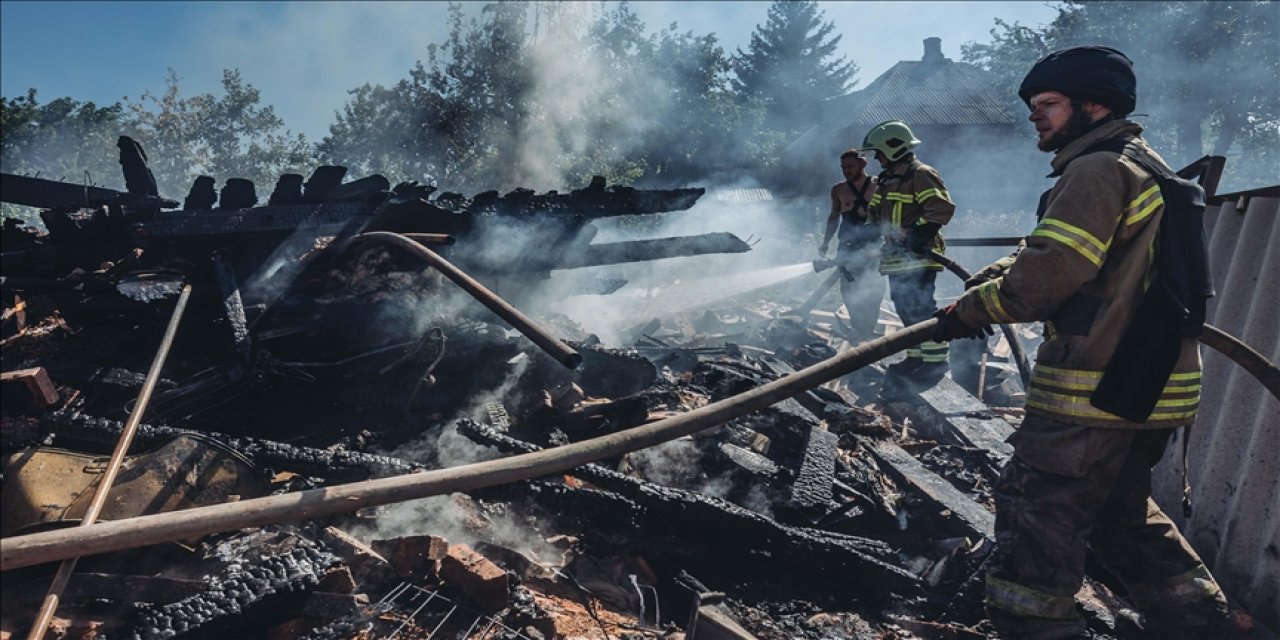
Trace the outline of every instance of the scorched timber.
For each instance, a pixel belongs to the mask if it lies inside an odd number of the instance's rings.
[[[134,443],[139,448],[153,447],[179,435],[194,435],[219,442],[239,452],[259,467],[291,472],[332,481],[352,481],[421,471],[421,466],[398,458],[344,450],[333,450],[302,447],[266,440],[192,431],[162,426],[139,424]],[[123,422],[69,411],[58,411],[47,413],[42,423],[49,433],[88,442],[109,443],[116,440],[123,428]]]
[[[605,501],[615,506],[610,510],[627,515],[619,523],[628,522],[638,532],[637,542],[658,545],[654,551],[686,549],[691,560],[706,555],[706,549],[717,549],[716,560],[740,559],[732,565],[750,565],[751,573],[797,576],[796,589],[816,588],[820,591],[855,589],[857,596],[872,601],[885,601],[892,593],[907,595],[915,593],[920,584],[914,575],[879,558],[892,557],[892,551],[880,541],[783,525],[762,515],[720,499],[685,490],[670,488],[615,472],[594,463],[573,470],[573,474],[605,490],[592,497],[584,494],[585,490],[553,485],[541,485],[537,493],[550,499]],[[459,431],[477,442],[495,447],[507,453],[524,453],[538,450],[536,446],[506,436],[473,420],[459,422]]]
[[[119,204],[139,206],[176,207],[178,202],[156,197],[128,193],[112,189],[4,173],[0,173],[0,192],[3,196],[0,200],[7,203],[36,207],[43,209],[68,209],[91,208],[107,204]]]
[[[645,240],[593,244],[586,246],[584,251],[577,254],[565,253],[556,267],[565,269],[699,255],[713,253],[742,253],[750,250],[750,245],[732,234],[722,232],[690,236],[671,237]]]

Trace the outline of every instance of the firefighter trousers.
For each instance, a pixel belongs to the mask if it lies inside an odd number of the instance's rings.
[[[934,297],[937,271],[925,269],[887,274],[890,297],[904,326],[908,326],[929,319],[936,310],[936,305]],[[925,364],[947,363],[949,351],[947,342],[926,341],[920,345],[906,350],[907,361]]]
[[[1010,440],[1016,451],[996,484],[996,547],[986,579],[986,604],[992,620],[1005,636],[1021,638],[1028,629],[1054,625],[1084,629],[1074,607],[1074,596],[1083,582],[1087,548],[1122,581],[1139,610],[1161,610],[1223,597],[1216,582],[1172,522],[1151,499],[1151,468],[1160,460],[1173,430],[1106,429],[1067,424],[1030,414]]]

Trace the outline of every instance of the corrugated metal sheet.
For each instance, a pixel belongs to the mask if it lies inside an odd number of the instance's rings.
[[[744,188],[742,189],[730,189],[713,191],[713,196],[715,200],[723,202],[756,202],[773,200],[773,196],[769,190],[762,188]]]
[[[901,119],[913,125],[1013,124],[1021,120],[1003,99],[1004,95],[995,89],[995,76],[971,64],[947,60],[941,62],[901,61],[857,94],[860,98],[847,123],[871,126],[889,119]]]
[[[1240,367],[1211,349],[1201,346],[1204,368],[1202,399],[1197,420],[1190,433],[1188,478],[1192,487],[1194,508],[1192,517],[1183,519],[1181,506],[1182,436],[1180,432],[1154,476],[1154,497],[1179,526],[1230,596],[1240,601],[1258,620],[1272,629],[1280,629],[1280,403]],[[1209,309],[1209,323],[1235,336],[1275,362],[1280,362],[1280,197],[1254,197],[1242,212],[1234,199],[1207,211],[1208,245],[1216,292]]]

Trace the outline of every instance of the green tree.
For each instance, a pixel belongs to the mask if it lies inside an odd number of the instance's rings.
[[[1025,71],[1040,57],[1057,48],[1087,44],[1100,44],[1120,49],[1133,59],[1138,76],[1138,107],[1135,115],[1148,127],[1145,134],[1176,169],[1208,153],[1230,156],[1222,189],[1248,188],[1274,183],[1280,169],[1280,58],[1276,53],[1275,36],[1280,30],[1280,13],[1272,2],[1086,2],[1073,0],[1057,6],[1058,16],[1045,27],[1033,28],[997,20],[990,43],[969,43],[961,49],[965,59],[1001,75],[1011,100],[1016,100],[1016,87]]]
[[[303,136],[288,131],[272,106],[261,106],[260,91],[243,81],[238,70],[223,70],[223,94],[202,94],[188,98],[182,97],[179,75],[170,68],[165,91],[158,96],[146,91],[137,102],[126,99],[128,111],[125,130],[147,150],[150,165],[162,196],[182,199],[196,175],[211,175],[221,182],[234,177],[251,179],[258,188],[260,200],[264,200],[280,173],[304,171],[311,162],[312,149]]]
[[[765,125],[790,137],[807,128],[819,116],[822,101],[846,94],[853,88],[858,66],[835,53],[842,36],[833,34],[835,24],[824,21],[825,15],[812,0],[797,1],[775,0],[769,9],[766,23],[755,28],[746,52],[739,49],[734,57],[734,88],[743,100],[757,103],[765,110]]]
[[[123,188],[123,180],[118,161],[118,152],[115,144],[125,113],[120,103],[101,107],[92,102],[81,102],[68,97],[58,98],[44,104],[38,102],[36,89],[29,89],[26,95],[13,98],[0,98],[0,170],[6,173],[34,175],[47,179],[89,183],[112,188]],[[38,225],[35,209],[3,204],[3,217],[15,217]]]
[[[512,160],[512,136],[524,123],[528,111],[524,100],[529,80],[526,58],[525,5],[509,2],[486,5],[480,19],[466,20],[460,4],[450,3],[448,11],[449,37],[444,43],[428,45],[426,62],[417,61],[406,78],[389,87],[365,85],[355,90],[318,148],[325,160],[410,179],[435,178],[444,188],[466,191],[510,180],[515,170]]]
[[[318,148],[325,160],[413,179],[434,175],[442,188],[468,191],[525,186],[546,190],[582,186],[594,175],[603,175],[612,184],[646,183],[652,185],[683,183],[729,169],[727,163],[759,156],[741,149],[757,139],[739,132],[747,124],[759,128],[759,112],[737,103],[729,82],[731,63],[714,36],[682,32],[674,25],[652,34],[624,1],[607,10],[583,2],[533,5],[534,34],[526,32],[528,4],[504,3],[489,6],[478,20],[465,20],[460,5],[450,5],[450,35],[444,43],[429,46],[427,60],[416,64],[407,78],[389,87],[365,85],[355,90]]]

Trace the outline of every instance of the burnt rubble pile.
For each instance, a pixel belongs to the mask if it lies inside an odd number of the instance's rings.
[[[792,313],[810,293],[793,281],[662,318],[638,318],[621,343],[606,345],[567,318],[539,285],[552,270],[750,249],[730,234],[595,244],[592,219],[687,210],[702,190],[646,191],[592,184],[569,193],[487,192],[471,198],[375,176],[346,182],[340,166],[283,176],[262,207],[252,182],[198,178],[182,209],[159,195],[122,144],[129,193],[5,175],[5,201],[41,207],[47,233],[6,224],[4,231],[4,408],[0,445],[4,459],[2,536],[17,536],[75,524],[85,513],[182,289],[191,285],[190,305],[100,519],[116,520],[449,467],[588,440],[697,409],[781,378],[847,348],[833,312]],[[838,638],[985,637],[978,576],[991,547],[991,487],[1004,452],[1001,434],[1016,411],[994,412],[948,379],[913,403],[875,405],[875,374],[855,374],[697,434],[558,473],[475,490],[83,557],[67,586],[51,629],[71,638]],[[0,634],[26,633],[52,578],[49,563],[5,571]],[[1017,404],[1016,372],[996,355],[982,368],[982,390],[994,404]],[[1115,634],[1107,587],[1098,583],[1090,623],[1102,637]],[[368,241],[393,235],[426,248],[430,265],[401,245]]]

